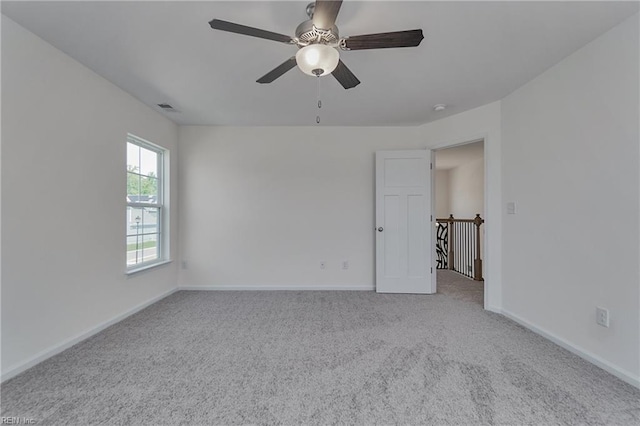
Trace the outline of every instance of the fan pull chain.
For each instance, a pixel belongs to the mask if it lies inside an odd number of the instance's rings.
[[[317,87],[317,99],[318,99],[317,103],[318,109],[321,109],[322,107],[322,103],[320,97],[321,97],[320,84],[320,75],[319,75],[316,77],[318,82]],[[316,118],[316,123],[319,124],[320,124],[321,118],[320,120],[320,115],[319,112]]]

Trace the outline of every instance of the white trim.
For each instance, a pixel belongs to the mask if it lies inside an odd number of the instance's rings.
[[[289,286],[285,285],[214,285],[196,286],[198,285],[182,286],[178,287],[178,290],[195,291],[375,291],[375,286],[372,284],[364,284],[362,285],[325,285],[293,285]]]
[[[161,209],[163,204],[159,203],[146,203],[132,202],[128,202],[127,205],[128,207],[137,208],[157,208]]]
[[[544,337],[567,350],[608,372],[611,374],[637,388],[640,388],[640,376],[636,376],[632,373],[616,366],[594,354],[548,331],[536,326],[528,321],[502,308],[501,312],[504,316],[512,320],[530,330]]]
[[[170,237],[169,230],[169,221],[165,220],[165,216],[168,216],[168,191],[166,187],[170,186],[168,178],[168,172],[164,169],[171,164],[166,162],[170,151],[166,148],[148,141],[132,134],[128,133],[126,138],[127,150],[127,164],[128,166],[128,144],[134,145],[141,149],[145,149],[154,152],[157,156],[156,172],[157,188],[158,190],[156,203],[133,202],[127,201],[127,211],[131,208],[135,209],[146,208],[153,208],[158,209],[158,231],[149,235],[157,234],[157,252],[158,258],[150,263],[143,262],[127,268],[126,274],[132,274],[153,267],[165,264],[170,263],[168,246]],[[140,177],[145,177],[141,169],[137,172],[132,172]],[[127,234],[125,237],[126,242],[131,235]],[[127,179],[130,173],[127,166]],[[125,258],[125,266],[127,262]]]
[[[4,382],[12,378],[47,359],[67,349],[96,334],[110,326],[117,323],[151,305],[172,294],[179,289],[173,288],[134,307],[78,335],[53,346],[39,353],[27,360],[14,366],[9,368],[1,374],[0,382]]]
[[[155,267],[165,265],[170,263],[173,261],[170,259],[166,260],[161,260],[153,263],[141,264],[143,266],[136,267],[132,267],[132,268],[125,271],[125,275],[130,275],[147,270],[151,269]]]
[[[485,221],[483,225],[484,229],[483,248],[484,302],[484,309],[496,312],[501,308],[497,306],[502,304],[501,296],[502,290],[500,265],[502,254],[501,230],[502,222],[501,211],[502,207],[501,194],[502,189],[501,185],[500,156],[495,154],[496,139],[501,140],[501,135],[496,136],[496,130],[488,129],[471,133],[467,136],[454,138],[426,145],[428,149],[435,151],[447,148],[451,148],[476,142],[483,141],[484,145],[483,155],[484,161],[484,210],[482,214]],[[499,172],[493,172],[490,164],[496,163],[494,167]],[[496,173],[499,177],[497,183],[495,177]],[[493,198],[489,199],[491,193]],[[495,229],[490,226],[495,225]]]
[[[127,133],[127,139],[132,139],[132,143],[145,148],[149,150],[158,151],[163,151],[167,149],[164,147],[149,141],[145,139],[135,135],[131,133]]]
[[[430,203],[431,207],[429,224],[430,230],[431,260],[430,270],[431,278],[431,294],[437,294],[437,252],[436,248],[437,238],[436,222],[437,218],[436,209],[436,165],[435,150],[427,148],[429,153],[430,169],[430,192],[431,198]]]
[[[489,306],[485,306],[485,309],[491,312],[497,313],[498,314],[502,314],[502,310],[500,307],[496,307],[496,306],[491,305]]]
[[[430,145],[428,149],[430,149],[434,151],[444,149],[452,148],[470,144],[473,143],[482,142],[489,137],[489,131],[482,132],[477,132],[467,137],[451,139],[447,141],[438,143],[433,145]]]

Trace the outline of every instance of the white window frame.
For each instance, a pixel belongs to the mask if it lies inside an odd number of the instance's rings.
[[[130,208],[158,208],[158,216],[157,249],[158,257],[155,259],[130,265],[127,264],[126,253],[125,249],[125,257],[126,273],[131,274],[170,262],[167,255],[168,251],[168,237],[169,233],[166,209],[168,198],[168,193],[166,190],[168,183],[166,180],[165,166],[169,153],[167,149],[131,134],[127,134],[126,144],[132,144],[157,153],[157,198],[155,203],[143,202],[132,202],[127,199],[126,206],[126,211]],[[125,232],[125,247],[130,236],[128,232]],[[125,173],[129,174],[129,171],[125,168]],[[127,217],[127,227],[129,222]],[[128,157],[126,162],[128,165]]]

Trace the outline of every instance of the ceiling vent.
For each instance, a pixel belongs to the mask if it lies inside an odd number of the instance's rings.
[[[171,112],[175,112],[178,110],[176,110],[169,104],[165,103],[161,103],[156,105],[165,111]]]

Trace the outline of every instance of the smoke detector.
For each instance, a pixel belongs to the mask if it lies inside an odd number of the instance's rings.
[[[440,111],[442,111],[446,109],[447,105],[443,104],[436,104],[435,106],[434,104],[433,110],[437,112]]]

